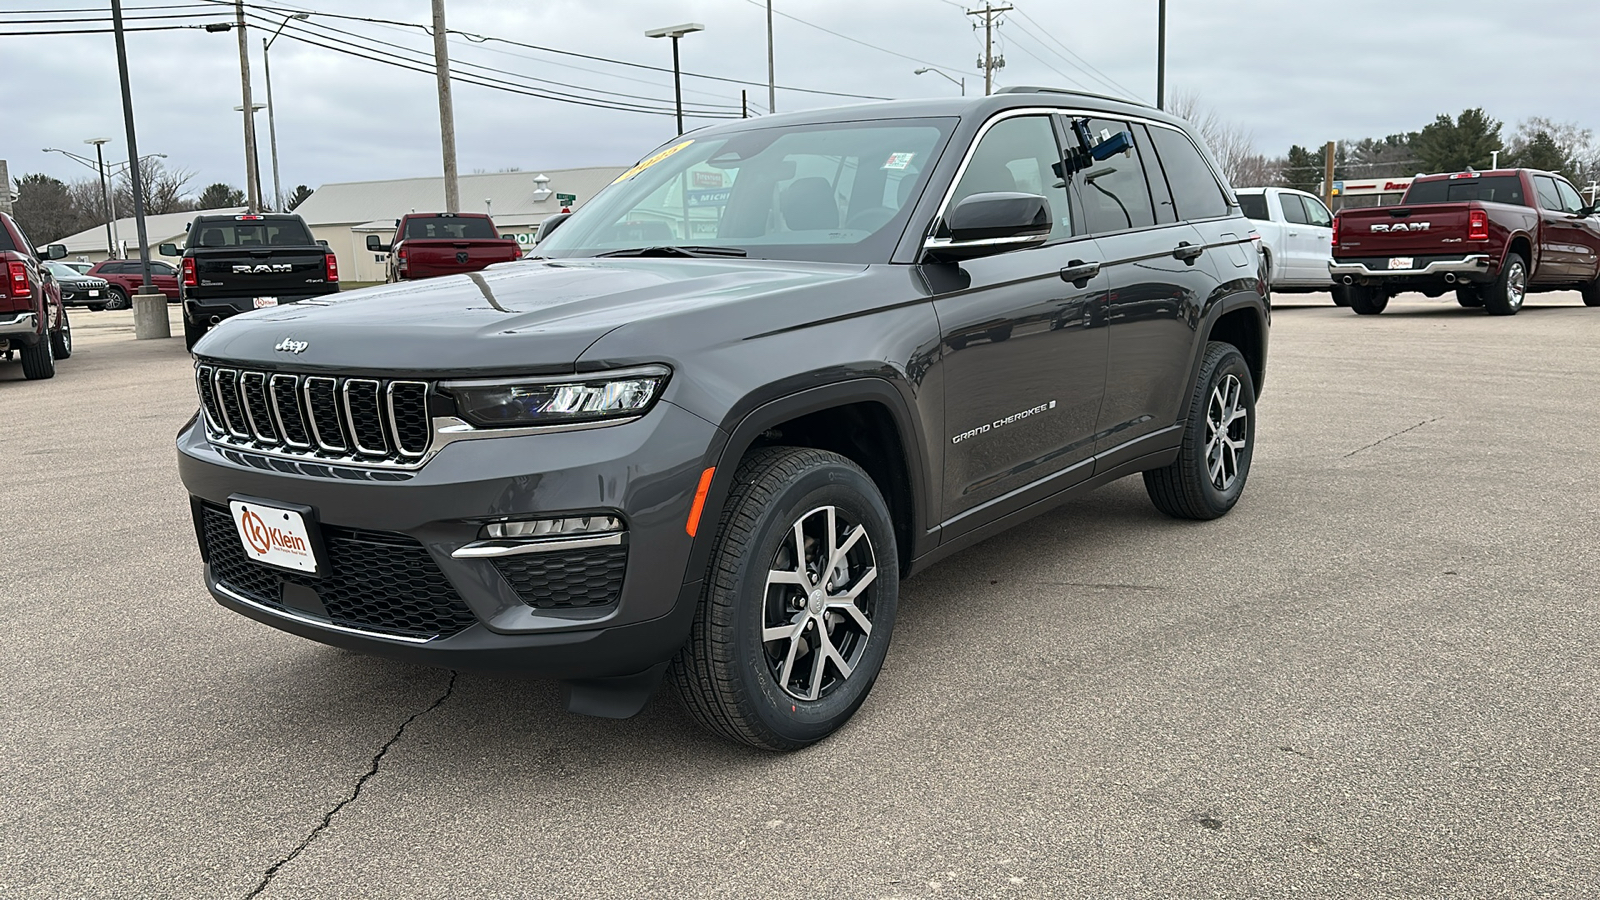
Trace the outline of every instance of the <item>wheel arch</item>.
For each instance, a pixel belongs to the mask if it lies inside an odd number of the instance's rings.
[[[1244,358],[1252,376],[1256,397],[1260,398],[1264,386],[1268,336],[1268,320],[1264,306],[1258,298],[1247,295],[1237,295],[1219,304],[1205,327],[1204,337],[1195,356],[1203,361],[1205,344],[1214,341],[1223,341],[1235,346]],[[1199,372],[1200,364],[1198,360],[1189,382],[1191,390]]]

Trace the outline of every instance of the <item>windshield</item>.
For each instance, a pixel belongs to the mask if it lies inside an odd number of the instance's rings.
[[[1465,178],[1442,179],[1414,182],[1404,197],[1402,205],[1416,205],[1445,202],[1476,201],[1525,205],[1522,181],[1516,174]]]
[[[1243,214],[1248,218],[1255,220],[1266,221],[1270,220],[1265,194],[1242,194],[1237,195]]]
[[[544,257],[581,257],[632,249],[679,246],[723,256],[845,262],[886,262],[952,126],[954,119],[910,119],[889,123],[883,121],[751,129],[724,136],[681,140],[631,168],[538,245],[535,254]]]
[[[189,246],[202,248],[287,246],[302,247],[315,244],[308,230],[300,219],[279,219],[260,221],[213,220],[197,221],[190,235]]]
[[[404,239],[451,239],[456,240],[479,239],[496,239],[498,235],[488,219],[476,217],[459,217],[443,215],[425,218],[411,217],[406,220]]]
[[[54,276],[58,278],[75,279],[81,277],[81,273],[65,264],[54,261],[47,261],[44,265],[49,269]]]

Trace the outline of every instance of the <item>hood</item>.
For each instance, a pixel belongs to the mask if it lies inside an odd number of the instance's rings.
[[[221,322],[194,347],[198,356],[271,368],[377,375],[402,372],[422,376],[570,373],[586,348],[615,328],[698,309],[740,304],[765,295],[799,289],[819,289],[860,274],[867,266],[762,260],[624,258],[521,261],[500,265],[479,272],[358,290],[239,315]],[[275,349],[282,343],[299,351]]]

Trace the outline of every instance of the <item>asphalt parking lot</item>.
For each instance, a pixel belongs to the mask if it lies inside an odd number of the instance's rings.
[[[601,721],[562,713],[555,684],[491,679],[366,658],[288,636],[223,610],[207,597],[171,438],[196,407],[182,340],[133,342],[130,313],[73,313],[77,351],[51,382],[23,382],[19,363],[0,363],[0,470],[3,481],[0,688],[0,898],[669,897],[1592,897],[1600,880],[1600,483],[1600,311],[1559,293],[1535,296],[1517,317],[1496,319],[1411,295],[1367,319],[1316,300],[1277,310],[1250,486],[1230,517],[1205,525],[1164,520],[1130,478],[967,552],[904,584],[895,644],[872,697],[840,735],[806,751],[779,757],[726,744],[694,729],[665,692],[633,721]]]

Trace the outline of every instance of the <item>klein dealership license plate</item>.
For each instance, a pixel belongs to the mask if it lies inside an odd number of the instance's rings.
[[[309,528],[304,517],[300,512],[259,503],[231,500],[229,506],[245,552],[253,560],[281,568],[315,575],[318,571],[318,564]]]
[[[254,297],[254,308],[259,309],[270,307],[276,307],[279,303],[278,298],[273,296]]]
[[[1393,257],[1389,259],[1388,268],[1391,270],[1408,270],[1413,268],[1414,257]]]
[[[97,289],[92,289],[87,292],[89,297],[96,298],[100,296],[100,291]]]

